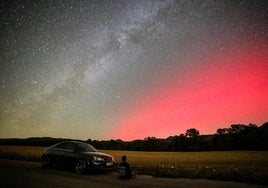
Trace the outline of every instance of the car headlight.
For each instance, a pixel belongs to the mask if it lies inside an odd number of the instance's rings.
[[[97,156],[93,156],[94,161],[100,161],[98,162],[105,161],[103,158]]]

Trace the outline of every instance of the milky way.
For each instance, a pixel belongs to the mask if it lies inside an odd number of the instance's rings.
[[[268,86],[267,7],[264,1],[132,1],[32,1],[1,1],[0,18],[1,37],[0,42],[0,87],[0,137],[24,137],[39,136],[62,137],[85,139],[142,139],[147,136],[164,137],[184,133],[187,128],[195,127],[203,134],[215,133],[217,128],[226,127],[233,123],[254,123],[261,124],[267,121],[268,107]]]

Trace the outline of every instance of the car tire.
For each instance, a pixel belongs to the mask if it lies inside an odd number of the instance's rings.
[[[85,160],[83,159],[79,159],[75,167],[75,169],[76,173],[80,175],[85,173],[86,171],[87,165]]]
[[[50,156],[43,155],[42,158],[42,165],[44,168],[48,168],[51,167],[51,161],[49,157]]]

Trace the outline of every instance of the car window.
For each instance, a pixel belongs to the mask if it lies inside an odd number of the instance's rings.
[[[56,148],[61,149],[66,149],[68,144],[68,142],[62,142],[58,144],[54,147]]]
[[[86,143],[79,143],[78,146],[78,150],[81,151],[96,152],[97,150],[92,146]]]
[[[67,146],[67,150],[74,151],[75,147],[75,144],[73,143],[69,143]]]

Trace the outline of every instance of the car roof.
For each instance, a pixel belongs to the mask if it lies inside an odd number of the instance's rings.
[[[76,144],[83,143],[87,143],[85,142],[73,140],[66,140],[64,141],[58,142],[61,143],[65,142],[72,143],[78,143]]]
[[[64,143],[69,144],[67,143],[81,144],[88,144],[86,142],[71,140],[66,140],[59,142],[55,144],[52,146],[50,147],[54,147],[60,144]]]

